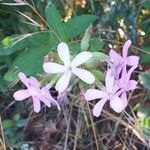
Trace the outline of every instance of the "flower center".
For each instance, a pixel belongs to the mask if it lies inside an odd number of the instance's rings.
[[[39,95],[39,91],[34,87],[29,87],[28,89],[29,93],[33,96],[38,96]]]
[[[68,71],[72,72],[72,67],[70,65],[68,68]]]

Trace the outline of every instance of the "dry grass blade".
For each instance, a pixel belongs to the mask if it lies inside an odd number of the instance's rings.
[[[20,14],[26,18],[30,21],[31,21],[34,26],[40,27],[39,23],[34,20],[28,16],[23,13],[19,11],[18,10],[19,14]]]
[[[1,116],[0,117],[0,130],[2,138],[2,140],[0,137],[0,142],[3,149],[4,150],[6,150],[6,147],[4,135],[2,123]]]
[[[92,127],[95,140],[96,145],[96,149],[99,150],[98,140],[97,137],[95,128],[94,123],[92,117],[92,116],[88,102],[86,102],[87,104],[87,106],[90,118]]]

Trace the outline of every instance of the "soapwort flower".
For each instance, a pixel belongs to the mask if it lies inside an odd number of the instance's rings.
[[[84,63],[92,57],[92,54],[89,52],[85,51],[78,54],[71,62],[70,57],[69,49],[66,43],[61,42],[58,46],[57,49],[58,54],[61,60],[63,61],[64,65],[61,65],[54,62],[47,62],[43,64],[43,70],[47,73],[51,73],[49,74],[56,73],[63,73],[63,74],[57,82],[55,86],[56,90],[60,92],[60,93],[66,90],[69,84],[71,77],[72,74],[76,75],[79,78],[83,81],[89,84],[90,84],[94,83],[95,79],[95,76],[94,78],[93,74],[86,70],[77,67]]]
[[[49,90],[46,86],[41,89],[40,88],[40,84],[37,80],[37,79],[31,76],[30,78],[27,78],[24,73],[21,72],[18,74],[19,78],[27,88],[26,89],[22,89],[17,91],[13,94],[14,99],[17,101],[21,101],[27,98],[32,97],[33,103],[33,105],[34,111],[38,113],[40,111],[41,107],[41,100],[46,106],[50,107],[51,105],[52,104],[57,106],[58,110],[60,110],[60,107],[56,100],[50,95]]]
[[[131,40],[127,40],[129,41],[126,41],[123,47],[122,56],[121,56],[112,49],[111,49],[109,54],[111,62],[112,62],[112,64],[111,68],[113,69],[117,79],[119,78],[119,75],[124,67],[129,66],[133,67],[137,67],[139,63],[139,57],[132,55],[133,56],[128,56],[128,50],[131,44]]]
[[[85,95],[85,99],[88,101],[90,101],[96,99],[102,99],[98,102],[97,102],[93,109],[93,115],[97,117],[100,116],[102,109],[105,103],[109,100],[110,102],[110,106],[115,112],[120,113],[123,109],[124,111],[125,106],[123,102],[119,96],[118,96],[117,92],[119,89],[119,88],[115,82],[115,79],[113,75],[112,77],[112,73],[110,68],[109,70],[107,70],[105,81],[105,86],[102,90],[94,89],[90,89],[86,91]]]

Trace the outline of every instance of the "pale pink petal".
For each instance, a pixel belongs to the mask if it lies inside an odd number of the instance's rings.
[[[117,66],[123,62],[123,58],[117,53],[112,49],[111,49],[109,53],[110,58],[112,62],[112,64],[113,62],[115,66]]]
[[[123,82],[126,83],[126,87],[128,83],[134,70],[138,67],[135,66],[131,68],[130,68],[128,72],[127,73],[126,67],[123,68],[122,77]]]
[[[48,107],[52,107],[51,106],[50,100],[44,97],[42,97],[40,98],[43,103]]]
[[[41,107],[40,99],[38,97],[34,96],[32,97],[33,101],[33,107],[35,112],[38,113],[40,111]]]
[[[69,84],[69,83],[71,76],[71,72],[69,71],[67,72],[65,72],[62,76],[57,82],[55,88],[55,89],[61,93],[61,92],[65,91]]]
[[[57,50],[58,54],[61,59],[66,67],[70,66],[70,56],[69,49],[66,43],[62,42],[58,45]]]
[[[106,85],[107,92],[112,92],[114,84],[114,76],[113,76],[110,68],[109,70],[107,70],[105,81],[105,85]]]
[[[133,80],[131,80],[128,82],[127,89],[130,90],[135,90],[137,87],[137,81]]]
[[[53,98],[52,97],[49,91],[46,86],[42,88],[41,91],[41,100],[44,102],[46,106],[51,107],[51,103]]]
[[[123,67],[123,63],[122,65],[118,66],[115,71],[115,79],[117,79],[118,80]]]
[[[57,109],[60,110],[61,110],[59,103],[58,103],[54,98],[52,103],[57,106]]]
[[[28,79],[24,73],[23,72],[19,72],[18,76],[21,81],[23,82],[26,87],[29,87],[29,83]]]
[[[71,63],[72,68],[73,67],[77,67],[82,64],[88,60],[92,57],[92,53],[88,52],[82,52],[80,53],[75,57]]]
[[[96,99],[103,98],[106,96],[106,93],[97,89],[90,89],[86,91],[85,95],[85,99],[88,101]]]
[[[31,96],[27,89],[26,90],[22,90],[16,91],[13,95],[14,99],[17,101],[21,101]]]
[[[126,67],[127,66],[123,67],[121,77],[118,81],[118,84],[120,88],[126,87],[130,77],[129,77],[127,73]]]
[[[132,66],[138,66],[139,62],[139,57],[135,56],[131,56],[127,57],[127,65]]]
[[[126,58],[128,54],[128,50],[131,44],[131,40],[127,40],[129,41],[126,41],[123,47],[123,53],[122,51],[123,55],[122,53],[124,59],[126,59]]]
[[[51,95],[47,87],[47,85],[41,89],[42,95],[41,101],[43,101],[44,102],[46,106],[51,107],[51,103],[57,106],[58,110],[60,110],[60,107],[58,103]]]
[[[62,65],[52,62],[47,62],[43,64],[43,70],[47,73],[62,73],[66,71],[66,67],[65,67]]]
[[[106,99],[102,99],[97,103],[96,104],[93,109],[93,115],[97,117],[99,117],[101,114],[102,109],[107,100]]]
[[[123,111],[125,107],[124,103],[123,102],[119,97],[115,95],[115,96],[110,99],[110,106],[115,112],[119,113]]]
[[[31,76],[29,79],[31,85],[32,85],[38,88],[39,86],[40,88],[40,84],[36,78]]]
[[[89,84],[90,84],[94,83],[95,79],[95,76],[94,78],[93,74],[86,70],[78,68],[72,68],[72,72],[79,78],[85,82]]]
[[[123,103],[123,104],[125,108],[128,104],[127,96],[126,92],[124,92],[120,95],[122,96],[120,97]]]

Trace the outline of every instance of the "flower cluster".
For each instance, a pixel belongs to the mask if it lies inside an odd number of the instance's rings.
[[[95,78],[89,71],[79,68],[78,67],[82,64],[88,60],[92,57],[92,54],[89,52],[82,52],[77,55],[71,62],[70,57],[68,45],[62,42],[58,45],[57,50],[59,56],[62,61],[63,61],[64,65],[62,65],[52,62],[47,62],[43,64],[43,69],[46,73],[51,74],[55,74],[57,73],[62,74],[62,75],[56,84],[55,89],[60,93],[64,92],[67,88],[69,84],[72,74],[76,75],[76,76],[85,82],[90,84],[94,83],[95,79]],[[40,89],[40,85],[38,81],[33,77],[27,78],[23,73],[19,73],[19,79],[24,83],[27,88],[28,89],[22,90],[18,90],[20,91],[15,92],[13,96],[15,100],[20,101],[25,99],[31,96],[33,100],[33,104],[34,110],[35,112],[39,112],[41,107],[40,102],[41,100],[46,106],[50,107],[51,105],[52,104],[57,106],[58,110],[60,110],[60,107],[58,103],[55,99],[53,99],[49,92],[48,86],[47,85],[44,87]]]
[[[106,71],[105,86],[101,90],[95,89],[90,89],[86,91],[85,95],[85,99],[88,101],[96,99],[101,99],[94,107],[93,111],[93,115],[97,117],[100,116],[102,109],[105,103],[109,100],[110,102],[110,106],[115,112],[119,113],[124,110],[128,103],[127,98],[127,93],[130,91],[135,89],[137,84],[137,81],[133,80],[130,79],[133,72],[137,67],[139,62],[139,58],[136,56],[127,56],[129,47],[131,45],[131,41],[129,39],[124,45],[123,47],[122,56],[121,56],[113,50],[111,48],[109,55],[111,64],[108,64],[108,70]],[[129,67],[128,71],[127,68],[127,67]]]
[[[113,50],[110,50],[109,56],[110,58],[110,63],[108,63],[108,68],[106,72],[105,85],[101,90],[97,89],[90,89],[86,91],[85,95],[85,99],[88,101],[96,99],[101,99],[94,107],[93,112],[94,116],[98,117],[101,113],[103,106],[109,99],[110,103],[110,107],[115,111],[119,113],[124,110],[128,103],[127,98],[128,92],[135,89],[137,84],[135,80],[130,79],[133,72],[137,67],[140,59],[136,56],[127,56],[128,52],[128,49],[131,44],[130,39],[124,44],[122,57]],[[76,76],[83,81],[89,84],[93,84],[95,81],[94,75],[90,72],[80,67],[84,63],[93,57],[92,53],[87,51],[82,52],[78,54],[75,58],[71,60],[71,55],[70,57],[69,49],[66,43],[61,42],[57,48],[58,55],[63,63],[64,65],[53,62],[45,62],[43,65],[43,70],[48,74],[60,74],[60,79],[56,82],[55,88],[59,94],[67,90],[72,76]],[[27,78],[24,73],[20,72],[19,74],[19,78],[24,84],[27,88],[15,92],[13,96],[16,101],[21,101],[32,96],[33,102],[34,111],[38,113],[41,108],[41,100],[46,106],[50,107],[53,105],[57,106],[57,109],[60,110],[60,107],[58,103],[51,95],[49,91],[49,87],[48,85],[41,87],[40,83],[33,77]],[[126,66],[130,66],[129,70]]]

